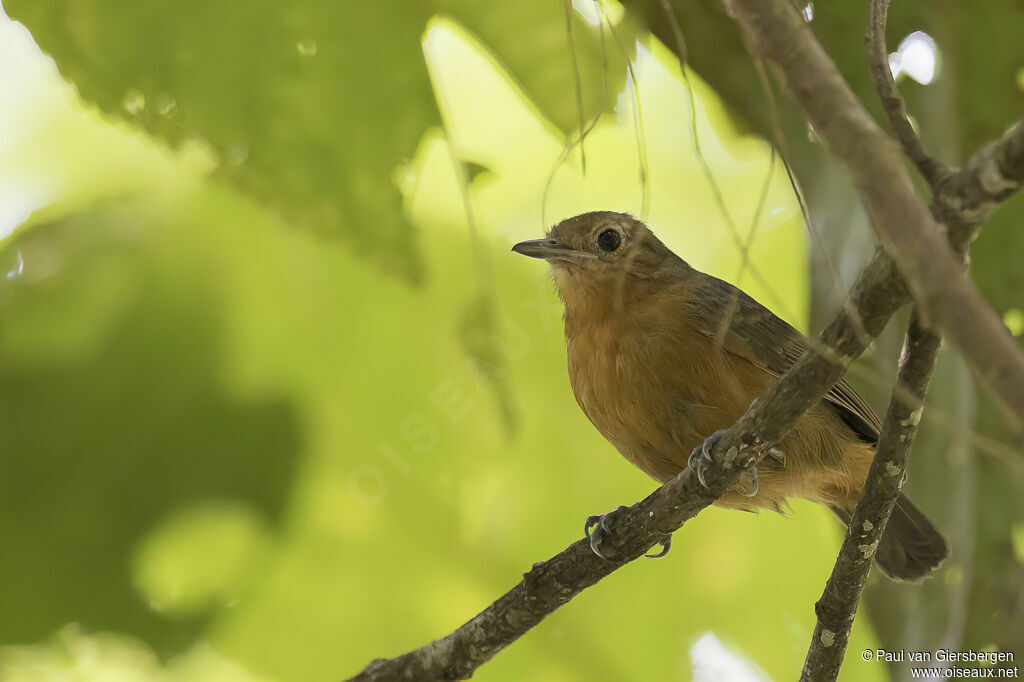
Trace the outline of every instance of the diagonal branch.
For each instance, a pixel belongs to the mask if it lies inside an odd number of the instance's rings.
[[[887,253],[892,257],[910,288],[924,323],[942,330],[999,398],[1024,423],[1024,352],[961,268],[945,240],[945,235],[912,185],[901,150],[876,124],[788,0],[723,0],[726,9],[739,24],[752,54],[775,63],[792,93],[807,113],[812,125],[837,159],[847,167]]]
[[[832,682],[838,678],[858,605],[872,565],[872,560],[905,481],[908,458],[920,423],[925,396],[941,345],[941,335],[924,327],[915,309],[910,321],[900,364],[900,368],[865,489],[849,523],[845,539],[822,596],[815,606],[817,622],[802,672],[801,682]],[[1024,177],[1024,126],[1019,122],[996,141],[977,151],[962,168],[956,169],[940,164],[926,154],[909,122],[903,98],[897,88],[889,68],[885,43],[885,29],[889,0],[872,0],[867,32],[868,55],[876,87],[892,127],[905,152],[929,182],[933,192],[933,215],[946,224],[949,243],[961,261],[966,261],[968,246],[979,228],[999,204],[1019,188]]]
[[[881,330],[896,309],[910,298],[890,260],[879,251],[858,279],[837,318],[822,333],[816,348],[805,353],[770,390],[753,402],[742,418],[710,447],[713,462],[703,474],[707,489],[701,485],[690,467],[628,509],[611,524],[609,538],[601,545],[608,561],[594,554],[586,540],[580,539],[549,560],[535,565],[516,586],[471,620],[443,638],[392,659],[377,659],[350,680],[361,682],[393,680],[452,680],[469,678],[473,671],[580,592],[624,565],[640,557],[713,502],[737,482],[741,470],[761,459],[769,446],[780,439],[806,411],[816,403]]]
[[[759,460],[769,444],[779,439],[807,409],[816,404],[870,339],[860,332],[860,323],[845,310],[822,335],[822,344],[833,350],[828,356],[808,351],[774,388],[753,403],[745,415],[715,444],[713,462],[703,477],[708,488],[703,488],[690,467],[629,509],[614,524],[605,547],[606,561],[593,553],[585,539],[576,542],[550,560],[535,565],[517,585],[481,613],[449,635],[396,658],[375,660],[352,681],[462,679],[469,677],[475,669],[587,587],[640,556],[710,504],[734,484],[746,462]],[[877,334],[899,304],[891,301],[904,299],[898,280],[884,258],[877,257],[865,271],[850,296],[872,337]]]
[[[802,682],[822,682],[837,680],[858,605],[871,568],[873,556],[905,480],[908,459],[919,425],[928,384],[941,346],[941,337],[935,332],[925,329],[915,311],[911,318],[898,375],[865,490],[850,521],[844,541],[821,599],[816,604],[817,621],[801,677]],[[962,169],[944,169],[932,209],[937,217],[945,216],[950,244],[959,256],[965,260],[969,243],[982,222],[988,218],[1001,201],[1020,188],[1024,170],[1024,126],[1019,121],[999,139],[976,152]],[[985,178],[1000,177],[1002,182],[993,184]]]
[[[947,224],[954,248],[963,249],[973,239],[979,226],[991,217],[1000,204],[1024,186],[1024,118],[1019,118],[1000,137],[980,148],[967,161],[957,172],[945,175],[933,186],[935,215]]]

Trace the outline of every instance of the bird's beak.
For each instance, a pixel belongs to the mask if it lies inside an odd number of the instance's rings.
[[[565,260],[574,261],[579,259],[582,253],[552,238],[523,241],[512,246],[512,251],[530,257],[548,260]]]

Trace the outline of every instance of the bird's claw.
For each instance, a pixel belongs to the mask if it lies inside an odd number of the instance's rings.
[[[707,489],[708,485],[706,484],[704,475],[707,468],[711,463],[711,456],[709,450],[713,447],[715,443],[725,432],[723,429],[715,432],[709,436],[696,448],[691,453],[688,460],[688,464],[693,470],[698,480],[703,487]]]
[[[749,497],[753,497],[757,495],[759,488],[759,482],[756,467],[752,466],[742,471],[734,488],[742,495]]]
[[[757,470],[755,466],[751,466],[744,470],[741,474],[735,487],[738,492],[743,495],[749,497],[753,497],[758,494],[759,484]],[[772,459],[778,464],[785,467],[785,454],[781,449],[776,446],[772,446],[766,451],[765,456]]]
[[[704,488],[708,488],[705,478],[705,471],[712,461],[710,452],[714,447],[718,439],[726,432],[720,429],[707,437],[691,454],[687,464],[692,468],[699,482]],[[734,489],[741,494],[748,497],[753,497],[757,495],[759,490],[759,483],[756,467],[751,466],[741,472]],[[780,462],[784,463],[784,452],[774,447],[767,451],[767,455]],[[727,462],[732,458],[728,455],[732,454],[732,450],[726,454]]]
[[[596,555],[603,559],[608,559],[600,551],[598,547],[603,536],[602,524],[603,516],[597,515],[592,515],[587,517],[585,524],[585,535],[589,541],[591,549]]]
[[[599,557],[608,561],[608,557],[601,552],[599,548],[605,537],[606,533],[610,532],[608,525],[608,520],[628,507],[623,506],[619,506],[616,510],[602,515],[592,515],[587,518],[585,524],[585,535],[589,541],[591,550]]]
[[[645,554],[644,557],[652,559],[658,559],[667,555],[671,547],[672,539],[672,535],[667,535],[664,540],[658,543],[662,546],[662,550],[656,554]]]

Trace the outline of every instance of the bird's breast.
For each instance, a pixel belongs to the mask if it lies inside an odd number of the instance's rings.
[[[606,324],[570,324],[567,319],[566,334],[569,376],[575,397],[586,415],[604,436],[629,460],[657,479],[666,480],[683,466],[690,451],[735,411],[722,409],[722,390],[728,391],[729,381],[720,376],[721,370],[714,370],[719,352],[701,337],[676,328],[666,329],[637,320],[619,320]],[[719,392],[706,390],[718,384]]]

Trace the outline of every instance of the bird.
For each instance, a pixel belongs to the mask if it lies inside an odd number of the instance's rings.
[[[628,461],[662,484],[686,468],[690,455],[710,436],[731,426],[759,396],[797,360],[810,343],[802,334],[734,285],[695,269],[664,245],[643,222],[623,212],[593,211],[565,219],[546,232],[545,237],[514,244],[512,252],[547,261],[557,293],[564,305],[564,328],[569,379],[577,403],[594,426]],[[720,507],[748,511],[770,510],[786,512],[790,498],[806,499],[827,507],[847,526],[861,496],[882,427],[876,415],[844,379],[811,408],[756,466],[743,473],[737,484],[715,502]],[[929,575],[949,555],[949,546],[937,527],[904,495],[899,496],[875,553],[876,564],[893,580],[916,582]]]

